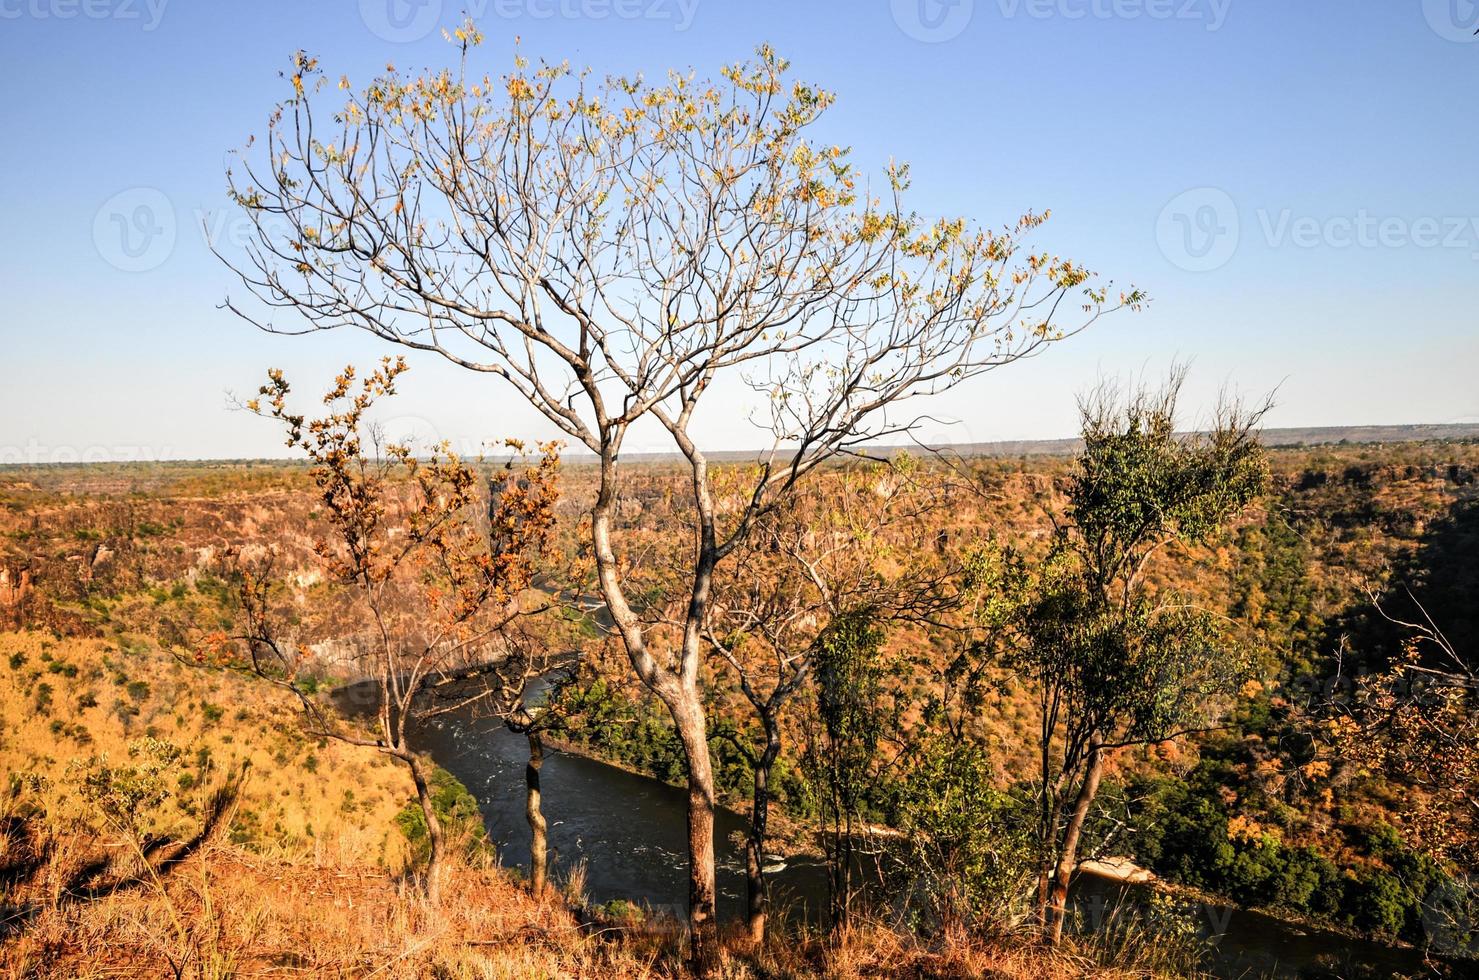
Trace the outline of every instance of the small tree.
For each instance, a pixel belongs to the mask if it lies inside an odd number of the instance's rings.
[[[808,745],[808,766],[819,789],[823,827],[822,838],[828,864],[830,919],[833,929],[846,925],[854,891],[854,873],[857,850],[857,823],[874,797],[875,766],[883,733],[893,725],[883,693],[885,670],[882,653],[885,631],[876,624],[871,610],[858,609],[837,617],[818,637],[808,652],[814,678],[816,726]]]
[[[1040,715],[1039,913],[1046,936],[1055,943],[1063,932],[1070,881],[1078,861],[1083,832],[1111,752],[1124,747],[1162,743],[1211,725],[1242,672],[1241,657],[1224,636],[1219,618],[1169,591],[1151,589],[1144,578],[1150,560],[1173,546],[1197,544],[1224,525],[1264,489],[1268,470],[1255,428],[1264,411],[1224,406],[1209,433],[1184,436],[1175,433],[1177,399],[1184,374],[1178,369],[1161,391],[1136,390],[1128,394],[1106,385],[1081,402],[1084,446],[1068,490],[1068,506],[1049,555],[1022,610],[1020,642],[1006,646],[1003,661],[1027,678],[1037,695]]]
[[[303,657],[282,639],[270,599],[270,578],[240,568],[245,631],[218,641],[241,652],[237,662],[290,688],[306,708],[315,733],[378,749],[406,764],[412,776],[430,847],[424,886],[430,899],[438,899],[445,844],[426,765],[412,743],[415,721],[477,705],[505,716],[517,710],[529,680],[546,668],[545,659],[514,634],[516,623],[548,606],[522,603],[553,530],[558,456],[554,445],[544,446],[538,464],[520,469],[514,464],[523,447],[511,442],[516,455],[488,481],[444,445],[422,458],[403,445],[374,446],[366,414],[378,398],[393,395],[405,362],[386,358],[377,370],[357,383],[354,368],[347,368],[322,400],[330,412],[312,421],[288,411],[289,384],[278,370],[247,407],[286,426],[289,446],[306,453],[331,532],[315,548],[332,579],[346,587],[369,636],[358,665],[377,685],[376,735],[367,738],[347,730],[319,706],[298,681]]]
[[[866,608],[879,625],[926,621],[954,604],[950,572],[931,550],[918,548],[920,537],[942,498],[922,467],[906,455],[889,462],[835,468],[819,476],[808,488],[756,523],[726,573],[717,575],[705,635],[733,681],[759,728],[756,734],[723,730],[753,771],[751,817],[746,846],[748,917],[752,942],[764,940],[766,899],[762,869],[772,795],[771,774],[782,753],[788,711],[811,680],[816,642],[838,618]]]
[[[715,952],[714,786],[701,677],[705,624],[714,572],[761,517],[822,462],[861,444],[911,430],[901,405],[1041,350],[1117,308],[1143,302],[1137,290],[1115,296],[1078,264],[1024,247],[1045,216],[1030,213],[1001,231],[978,229],[958,217],[926,222],[904,206],[908,168],[890,165],[876,194],[862,187],[845,149],[811,136],[834,96],[787,77],[788,64],[765,46],[753,62],[727,66],[714,84],[674,72],[654,84],[637,77],[595,81],[561,63],[531,69],[523,58],[498,79],[470,67],[468,57],[483,36],[470,23],[457,31],[462,66],[415,76],[391,70],[328,107],[317,60],[301,52],[293,60],[290,95],[271,116],[262,156],[231,177],[233,196],[255,228],[254,240],[233,266],[258,300],[294,313],[292,331],[350,326],[500,378],[598,461],[589,535],[600,590],[635,674],[667,708],[682,745],[688,772],[689,930],[693,960],[707,969]],[[689,599],[681,623],[646,618],[625,587],[626,557],[615,525],[627,436],[642,429],[666,437],[684,462],[695,527],[685,566]],[[721,514],[696,421],[709,393],[745,383],[762,397],[755,417],[766,445],[739,508]],[[268,330],[276,327],[258,312],[228,300],[228,307]]]
[[[530,887],[535,897],[542,897],[546,891],[549,871],[548,824],[543,813],[541,775],[545,753],[544,737],[547,732],[557,731],[568,721],[562,709],[561,692],[566,686],[574,683],[577,664],[543,676],[543,683],[535,687],[526,686],[511,710],[504,714],[504,724],[511,732],[525,736],[527,748],[525,772],[525,816],[531,832]]]
[[[752,774],[751,812],[746,842],[747,919],[751,941],[758,944],[764,940],[768,910],[763,868],[772,793],[771,774],[782,752],[784,715],[793,698],[802,691],[810,669],[806,651],[822,613],[797,567],[782,554],[788,537],[783,523],[773,517],[756,524],[729,574],[718,581],[705,634],[712,648],[729,667],[744,703],[760,727],[756,737],[721,724],[719,733],[730,740],[749,766]]]

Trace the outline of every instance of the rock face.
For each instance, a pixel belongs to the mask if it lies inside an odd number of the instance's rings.
[[[31,590],[32,586],[31,574],[28,569],[13,570],[7,567],[0,567],[0,608],[12,609],[19,606],[25,599]]]
[[[1085,860],[1079,864],[1079,870],[1112,880],[1132,884],[1144,884],[1154,881],[1156,876],[1148,869],[1139,866],[1127,857],[1105,857],[1107,858]]]
[[[33,588],[32,573],[28,568],[15,568],[0,564],[0,629],[24,626],[32,604],[27,602]]]

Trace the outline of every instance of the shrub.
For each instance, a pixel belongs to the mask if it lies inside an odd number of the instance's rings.
[[[975,921],[987,914],[1008,919],[1024,909],[1034,874],[1030,806],[994,787],[995,768],[986,752],[975,743],[935,737],[924,744],[899,782],[894,801],[894,821],[908,841],[902,866],[910,892],[922,892],[935,914],[945,921]]]
[[[1403,883],[1390,873],[1375,869],[1367,869],[1347,883],[1346,918],[1355,927],[1366,931],[1398,935],[1404,931],[1409,904],[1409,897]]]
[[[435,767],[430,780],[432,806],[449,844],[455,846],[460,840],[467,855],[472,856],[490,849],[478,802],[461,782],[443,768]],[[396,817],[396,823],[408,841],[417,860],[424,861],[429,857],[429,842],[425,818],[418,801],[412,798]],[[352,802],[352,793],[346,790],[346,806]]]
[[[162,806],[171,796],[165,777],[179,764],[182,751],[170,743],[151,738],[143,738],[130,743],[128,748],[129,764],[114,766],[105,755],[73,763],[70,772],[83,798],[88,801],[107,824],[123,834],[140,848],[144,834],[159,827]]]

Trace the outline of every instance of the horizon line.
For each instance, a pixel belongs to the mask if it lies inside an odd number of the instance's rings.
[[[1365,445],[1420,443],[1432,441],[1479,439],[1479,420],[1471,422],[1417,423],[1342,426],[1272,426],[1259,431],[1260,440],[1270,448],[1311,448],[1344,444]],[[889,456],[903,452],[952,453],[967,457],[1059,456],[1071,454],[1083,442],[1079,436],[1051,438],[986,440],[969,442],[862,444],[851,451],[838,454],[840,458],[874,455]],[[295,456],[224,456],[35,460],[7,461],[5,449],[0,449],[0,472],[23,470],[29,468],[187,464],[307,463]],[[720,450],[704,453],[709,460],[731,462],[761,458],[771,451],[756,448]],[[681,460],[683,455],[675,450],[640,450],[620,453],[620,458],[652,462]],[[568,462],[583,464],[594,461],[598,456],[583,446],[567,446],[561,457]],[[507,459],[509,454],[490,453],[479,458],[487,460]],[[1207,430],[1185,430],[1178,435],[1195,435]]]

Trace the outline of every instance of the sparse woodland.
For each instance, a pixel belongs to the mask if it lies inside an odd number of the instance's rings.
[[[353,587],[326,575],[316,546],[332,534],[308,471],[275,463],[11,472],[5,482],[6,566],[36,584],[12,602],[4,650],[7,787],[7,967],[70,976],[90,957],[167,969],[216,943],[228,972],[282,965],[349,973],[440,938],[406,960],[408,974],[451,962],[470,975],[671,973],[682,965],[674,935],[623,922],[620,941],[587,938],[561,870],[541,901],[496,869],[454,787],[437,794],[452,843],[442,907],[482,903],[449,919],[425,905],[414,781],[387,753],[316,734],[298,695],[251,671],[212,669],[195,661],[206,626],[234,635],[246,612],[223,557],[228,542],[256,561],[274,552],[275,600],[297,650],[299,691],[328,711],[327,688],[355,678],[365,627],[343,617]],[[1473,635],[1463,596],[1478,458],[1472,445],[1412,445],[1271,450],[1268,492],[1189,554],[1151,561],[1147,587],[1225,614],[1243,670],[1219,725],[1178,740],[1106,753],[1097,811],[1084,822],[1082,856],[1129,855],[1168,880],[1311,920],[1422,943],[1423,898],[1469,865],[1463,782],[1448,777],[1474,757],[1453,657]],[[1006,545],[1037,561],[1054,549],[1053,516],[1066,513],[1076,464],[1069,458],[848,465],[828,470],[750,545],[759,554],[716,590],[724,609],[706,657],[720,802],[749,813],[767,732],[732,658],[761,693],[790,676],[783,653],[830,637],[833,656],[797,660],[802,670],[854,651],[796,554],[809,554],[821,579],[871,599],[880,645],[864,644],[874,676],[880,743],[845,760],[871,766],[863,794],[844,792],[859,826],[894,825],[910,833],[889,881],[908,868],[937,911],[913,938],[877,921],[858,882],[845,954],[833,941],[810,947],[780,924],[754,960],[748,936],[725,927],[726,958],[796,972],[878,973],[909,951],[924,971],[943,968],[927,936],[948,927],[960,970],[1077,974],[1094,954],[1090,938],[1070,934],[1057,954],[1032,949],[1037,880],[1040,690],[991,655],[1014,611],[1003,606]],[[682,784],[682,755],[662,710],[627,673],[619,645],[581,611],[558,608],[535,618],[547,646],[587,651],[575,680],[551,704],[549,739]],[[817,848],[833,806],[813,752],[826,732],[814,679],[805,675],[783,707],[769,785],[771,851]],[[676,467],[654,462],[638,469],[622,505],[628,527],[645,529],[649,602],[662,602]],[[580,575],[579,515],[594,478],[587,464],[566,461],[553,548]],[[118,825],[88,797],[124,778],[159,796],[143,826]],[[1436,694],[1409,700],[1389,676],[1440,671]],[[331,926],[344,904],[379,910],[394,927]],[[156,886],[127,840],[169,841],[147,852],[160,876]],[[1418,607],[1443,622],[1444,649],[1419,630]],[[874,530],[865,553],[827,544],[857,536],[864,521]],[[178,931],[162,910],[159,884],[186,928]],[[499,949],[471,943],[498,922]]]
[[[832,101],[767,48],[708,82],[691,75],[603,80],[550,63],[489,75],[471,23],[454,36],[452,67],[352,83],[298,52],[264,133],[231,164],[231,196],[255,231],[244,254],[222,255],[244,289],[227,303],[241,318],[278,333],[348,328],[373,335],[392,353],[331,380],[272,373],[247,408],[286,433],[290,461],[0,469],[0,760],[0,965],[12,976],[1197,976],[1211,952],[1187,910],[1208,897],[1317,927],[1424,949],[1437,976],[1472,968],[1479,737],[1474,720],[1479,448],[1467,442],[1272,448],[1259,439],[1265,405],[1181,403],[1181,378],[1086,393],[1075,454],[1013,458],[903,450],[926,397],[1033,356],[1147,300],[1038,245],[1047,216],[1031,212],[998,229],[961,218],[919,219],[902,164],[870,178],[814,132]],[[542,763],[550,752],[583,753],[683,788],[687,898],[681,914],[587,900],[583,868],[550,855]],[[416,374],[401,355],[447,360],[530,404],[562,438],[538,446],[501,431],[482,455],[382,440],[374,420]],[[490,719],[528,740],[521,782],[533,845],[528,867],[500,860],[473,792],[435,762],[419,735],[452,715]],[[1152,901],[1098,929],[1073,901],[1085,862],[1124,857],[1159,877]],[[728,387],[753,391],[763,448],[741,460],[704,445],[699,421]],[[766,868],[775,853],[814,856],[828,872],[825,914],[800,919],[771,894]],[[716,814],[743,814],[744,918],[721,922],[716,894]],[[626,451],[634,431],[659,433],[672,455],[645,461]]]

